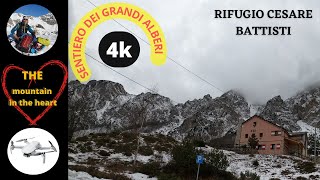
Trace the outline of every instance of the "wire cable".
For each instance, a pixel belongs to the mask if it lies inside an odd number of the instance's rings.
[[[193,72],[189,69],[184,66],[176,61],[174,59],[167,55],[167,58],[174,62],[174,63],[182,68],[188,72],[195,76],[199,79],[215,89],[221,92],[221,93],[225,93],[224,92],[221,88],[219,88],[208,81],[200,76]],[[150,46],[151,46],[149,42],[145,40],[136,34],[128,28],[126,27],[122,24],[116,20],[114,19],[112,19],[112,20],[125,29],[141,40],[145,43],[149,45]],[[87,0],[89,3],[95,7],[97,7],[96,5],[89,0]]]

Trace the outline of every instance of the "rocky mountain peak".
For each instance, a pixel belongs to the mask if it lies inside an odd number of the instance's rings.
[[[87,87],[93,90],[99,91],[101,93],[109,93],[119,95],[123,95],[127,94],[127,93],[122,85],[118,83],[110,81],[104,80],[95,81],[97,80],[92,80],[88,82],[86,86]]]
[[[49,24],[50,25],[54,25],[56,22],[54,15],[51,13],[50,13],[40,16],[40,19]]]
[[[111,81],[103,80],[95,81],[97,80],[92,80],[87,83],[88,84],[83,84],[78,81],[73,81],[69,82],[68,90],[69,96],[69,101],[77,101],[80,99],[86,99],[86,100],[90,105],[91,103],[90,107],[95,107],[95,109],[99,109],[105,106],[107,100],[108,101],[114,101],[120,96],[127,96],[128,94],[122,85]]]
[[[221,101],[221,102],[226,104],[229,107],[233,109],[239,114],[241,115],[242,119],[246,119],[249,118],[250,114],[250,108],[248,103],[244,97],[238,92],[234,90],[230,90],[222,95],[222,96],[217,98],[217,100]]]
[[[295,115],[298,120],[303,120],[309,124],[314,126],[316,127],[320,127],[320,87],[317,87],[313,88],[307,89],[288,99],[286,102],[291,110]]]
[[[203,99],[208,101],[212,100],[212,98],[210,94],[208,94],[204,96]]]
[[[84,111],[81,118],[77,117],[78,114],[72,114],[75,110],[70,112],[71,121],[71,129],[75,130],[77,135],[82,135],[94,132],[108,132],[116,130],[135,130],[143,124],[142,132],[149,133],[160,133],[171,136],[177,139],[182,139],[187,137],[203,139],[207,141],[225,136],[227,133],[231,134],[235,132],[239,124],[250,117],[250,108],[256,114],[282,126],[290,131],[299,131],[300,127],[297,123],[298,120],[306,121],[306,117],[310,119],[309,123],[319,123],[320,115],[320,93],[319,89],[311,89],[301,93],[285,101],[279,96],[274,97],[267,102],[265,106],[250,105],[240,93],[234,90],[231,90],[216,98],[212,98],[209,94],[201,98],[174,105],[169,98],[153,93],[148,92],[135,95],[127,93],[121,84],[104,80],[97,81],[93,80],[86,84],[82,84],[78,81],[73,81],[69,82],[68,90],[71,92],[69,96],[69,104],[77,105],[78,99],[83,99],[86,104],[92,111]],[[82,113],[79,109],[77,112]]]
[[[278,96],[276,96],[271,99],[266,103],[266,107],[272,107],[276,108],[274,107],[281,108],[282,108],[287,105],[285,103],[279,94]]]
[[[168,97],[161,96],[161,95],[149,92],[145,93],[143,93],[136,95],[132,101],[136,101],[132,103],[137,103],[141,105],[153,106],[151,107],[156,108],[158,107],[160,108],[167,107],[172,107],[173,105],[171,101]]]
[[[228,91],[221,96],[235,97],[244,97],[240,94],[242,93],[240,93],[236,90],[232,89]]]
[[[233,105],[242,105],[247,106],[248,104],[245,98],[238,92],[234,90],[231,90],[225,93],[220,97],[217,99],[223,100],[228,102],[232,102]]]
[[[263,117],[268,120],[278,124],[289,131],[296,131],[300,129],[300,128],[296,123],[298,120],[287,104],[281,97],[282,96],[275,96],[266,103],[266,105],[262,111],[259,115]]]

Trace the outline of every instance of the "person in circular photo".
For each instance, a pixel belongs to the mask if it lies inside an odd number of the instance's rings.
[[[48,51],[54,44],[57,38],[58,34],[58,25],[56,20],[53,14],[49,10],[42,6],[34,4],[28,4],[30,5],[25,5],[17,9],[10,17],[7,24],[7,33],[9,42],[12,46],[16,50],[21,53],[28,56],[35,56],[40,55]]]

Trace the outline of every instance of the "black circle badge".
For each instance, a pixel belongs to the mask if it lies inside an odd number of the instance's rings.
[[[99,53],[100,57],[103,61],[103,62],[112,67],[127,67],[131,65],[138,59],[140,51],[140,46],[138,40],[131,34],[127,32],[122,32],[118,31],[116,32],[112,32],[105,35],[102,39],[99,44]]]

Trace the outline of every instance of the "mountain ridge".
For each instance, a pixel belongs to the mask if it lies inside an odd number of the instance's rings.
[[[208,94],[199,99],[189,100],[184,103],[174,104],[169,98],[150,92],[134,95],[127,93],[122,85],[115,82],[103,80],[92,80],[86,84],[82,84],[77,81],[70,81],[68,88],[70,109],[69,112],[70,130],[75,133],[70,136],[81,136],[89,133],[119,131],[141,131],[147,133],[159,133],[171,136],[179,140],[189,137],[208,141],[222,137],[228,133],[235,132],[238,126],[245,120],[252,116],[252,107],[241,94],[234,90],[228,91],[219,97],[213,98]],[[283,126],[283,127],[292,131],[297,131],[301,130],[298,121],[302,120],[310,125],[319,127],[320,107],[320,88],[316,87],[307,91],[303,91],[292,97],[284,101],[280,96],[276,96],[269,100],[265,105],[261,106],[253,105],[256,109],[256,114]],[[76,111],[78,102],[83,102],[85,110]],[[142,122],[143,124],[142,129],[140,129]]]

